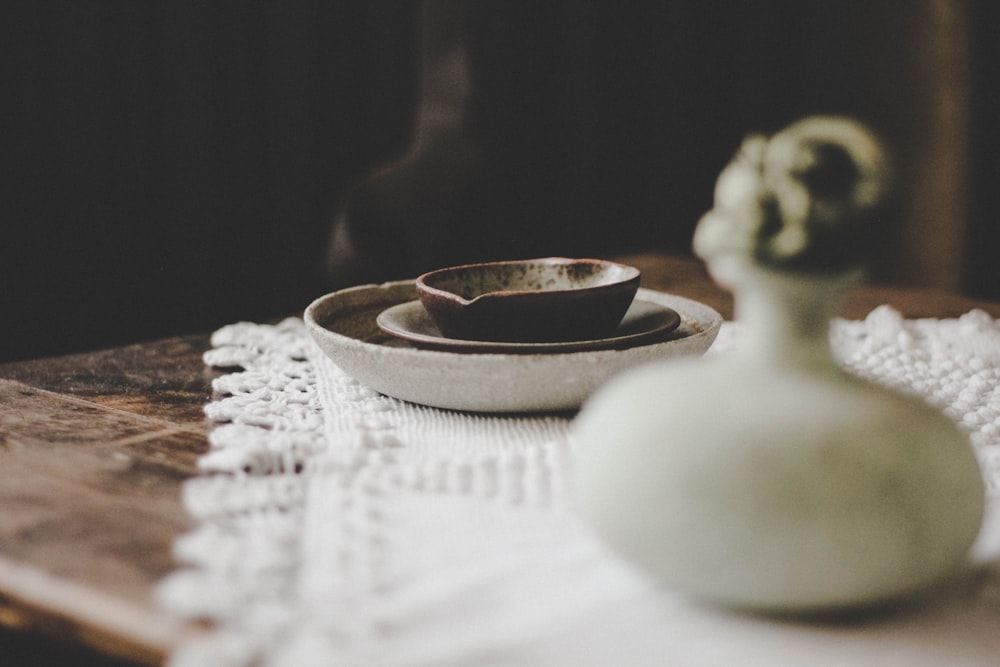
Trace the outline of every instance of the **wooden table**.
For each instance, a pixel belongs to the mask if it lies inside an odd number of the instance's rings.
[[[0,365],[0,614],[0,625],[9,631],[0,638],[0,656],[7,647],[37,652],[36,664],[65,664],[69,654],[73,664],[158,664],[179,638],[205,629],[172,618],[156,608],[151,596],[154,585],[174,568],[170,543],[192,525],[180,501],[180,485],[196,472],[196,459],[207,448],[207,429],[201,408],[212,398],[210,383],[217,373],[205,367],[200,356],[210,346],[208,333],[174,338],[103,351]],[[840,314],[852,318],[864,317],[873,307],[886,302],[911,317],[954,317],[977,306],[1000,318],[1000,304],[986,303],[943,292],[866,286],[846,298]],[[643,269],[643,285],[703,301],[732,318],[732,298],[713,284],[698,261],[648,254],[619,258]]]

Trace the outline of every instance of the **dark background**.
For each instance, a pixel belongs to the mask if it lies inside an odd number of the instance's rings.
[[[712,2],[707,0],[470,2],[464,30],[472,88],[459,142],[460,168],[448,169],[451,144],[419,167],[442,175],[427,188],[421,178],[390,179],[373,188],[366,175],[408,152],[420,95],[421,5],[414,2],[144,2],[133,0],[37,1],[0,4],[0,360],[82,350],[295,313],[320,293],[361,280],[407,277],[445,263],[548,254],[599,256],[650,248],[688,254],[693,226],[709,206],[715,177],[748,130],[773,131],[806,113],[848,113],[870,123],[906,158],[924,129],[925,80],[950,81],[921,42],[923,11],[942,2],[898,0]],[[945,286],[1000,299],[997,168],[998,64],[994,3],[944,0],[965,18],[948,44],[965,54],[966,100],[967,157],[961,177],[960,216],[942,216],[936,236],[913,230],[904,201],[889,218],[877,254],[876,277],[921,283],[926,272],[900,258],[901,238],[933,244],[952,237],[961,249],[961,269]],[[344,210],[363,262],[330,267],[327,254],[333,221]]]

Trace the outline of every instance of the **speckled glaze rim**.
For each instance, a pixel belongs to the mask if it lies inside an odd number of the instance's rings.
[[[638,365],[677,357],[702,355],[716,338],[723,319],[717,311],[697,301],[642,288],[636,296],[669,307],[681,314],[681,324],[670,339],[620,350],[604,350],[543,354],[482,354],[417,349],[381,331],[375,321],[378,313],[390,306],[417,298],[414,280],[348,288],[319,297],[307,307],[303,316],[309,333],[325,354],[345,372],[374,390],[399,399],[433,407],[487,413],[551,412],[575,410],[601,385],[616,374]]]
[[[588,291],[603,291],[619,289],[630,283],[638,283],[640,276],[640,270],[633,266],[609,260],[590,258],[545,257],[529,259],[496,261],[466,264],[431,270],[417,277],[414,284],[428,293],[466,305],[486,297],[526,295],[538,294],[540,290],[502,290],[478,296],[472,299],[466,299],[450,291],[432,285],[427,281],[446,274],[496,267],[526,265],[555,265],[588,264],[621,269],[625,275],[621,279],[611,282],[583,287],[543,291],[547,294],[555,295]]]

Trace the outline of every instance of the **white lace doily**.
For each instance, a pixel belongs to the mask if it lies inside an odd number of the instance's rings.
[[[503,417],[448,412],[405,403],[371,392],[338,370],[311,342],[300,320],[290,319],[275,326],[239,323],[215,333],[205,363],[233,371],[214,382],[219,398],[205,408],[215,426],[210,435],[211,450],[200,459],[202,474],[185,484],[184,499],[197,527],[175,544],[182,567],[159,586],[158,596],[165,608],[180,616],[211,619],[217,628],[201,640],[178,648],[170,663],[176,667],[281,666],[668,665],[682,667],[709,665],[997,665],[1000,645],[1000,529],[995,508],[1000,497],[1000,324],[978,310],[954,320],[907,320],[883,306],[863,321],[835,321],[831,335],[834,348],[845,369],[879,383],[922,396],[969,432],[989,485],[990,509],[972,566],[950,590],[911,608],[854,622],[801,622],[744,616],[698,606],[658,589],[601,546],[578,517],[565,481],[571,456],[565,416]],[[740,325],[727,322],[710,354],[723,354],[739,343]]]

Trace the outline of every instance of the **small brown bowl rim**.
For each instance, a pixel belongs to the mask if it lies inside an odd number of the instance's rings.
[[[636,267],[611,260],[588,258],[545,257],[520,260],[507,260],[471,263],[441,268],[426,272],[416,278],[417,289],[464,306],[488,299],[503,297],[507,298],[525,295],[552,295],[557,297],[564,294],[573,294],[590,291],[605,291],[613,289],[620,289],[632,282],[638,283],[642,272]],[[425,281],[429,277],[457,271],[498,266],[525,265],[532,264],[591,264],[626,269],[628,276],[614,282],[583,287],[546,290],[500,290],[488,292],[467,299],[453,292],[429,285]]]

